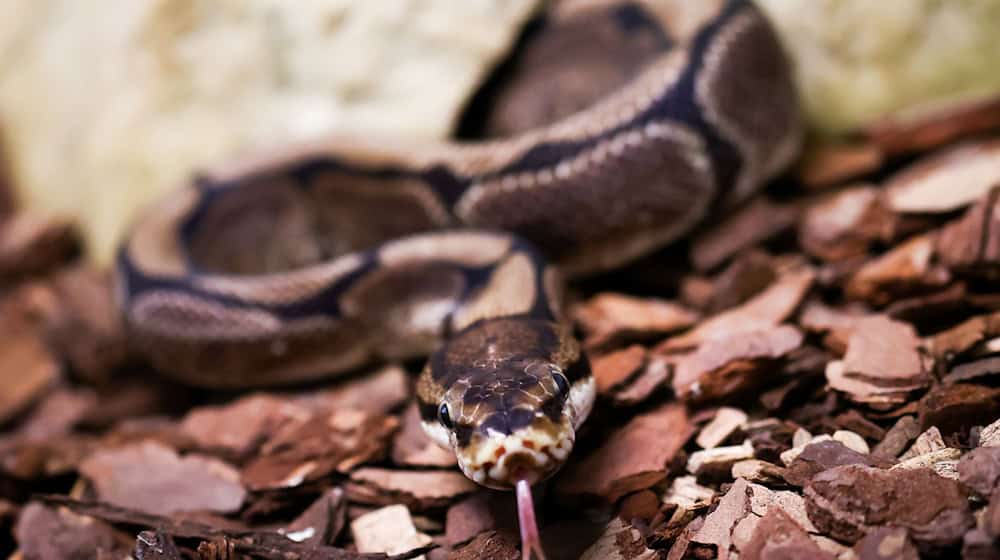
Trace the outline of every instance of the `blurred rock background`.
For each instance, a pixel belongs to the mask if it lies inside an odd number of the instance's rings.
[[[509,48],[539,3],[535,0],[123,0],[7,0],[0,4],[0,120],[7,159],[20,199],[29,206],[74,216],[83,228],[91,255],[107,263],[134,210],[183,180],[196,168],[245,152],[315,137],[335,131],[384,133],[419,138],[442,138],[449,134],[465,101]]]
[[[11,178],[22,204],[74,218],[84,232],[91,256],[106,264],[135,210],[181,181],[198,168],[243,153],[338,132],[389,134],[424,139],[446,138],[452,133],[467,101],[512,47],[525,24],[544,7],[539,0],[136,0],[7,0],[0,5],[0,135]],[[796,61],[806,110],[817,136],[841,135],[884,116],[997,93],[1000,83],[994,62],[1000,59],[1000,0],[945,2],[937,0],[760,0]]]

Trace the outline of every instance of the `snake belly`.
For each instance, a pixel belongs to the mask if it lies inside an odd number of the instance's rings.
[[[481,484],[507,489],[515,478],[541,480],[555,472],[570,453],[576,430],[589,413],[596,394],[587,359],[562,315],[562,278],[614,268],[678,239],[714,210],[738,203],[791,162],[800,144],[801,128],[790,68],[771,28],[752,3],[740,0],[698,2],[597,0],[578,3],[581,11],[617,22],[626,5],[669,38],[669,46],[634,79],[585,109],[546,126],[484,143],[427,145],[367,138],[337,138],[243,159],[198,174],[139,218],[119,251],[116,266],[118,300],[133,342],[157,369],[193,386],[237,388],[298,383],[356,369],[370,362],[430,356],[416,385],[426,433],[456,451],[462,471]]]

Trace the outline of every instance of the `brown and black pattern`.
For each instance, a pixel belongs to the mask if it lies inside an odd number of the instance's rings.
[[[662,247],[684,234],[718,206],[741,199],[787,164],[799,144],[800,124],[789,64],[766,20],[747,0],[580,0],[560,4],[554,26],[578,37],[618,37],[617,52],[633,57],[635,77],[625,82],[606,60],[597,64],[615,81],[610,92],[597,87],[576,100],[548,100],[555,121],[483,143],[418,145],[374,139],[333,139],[228,163],[203,173],[140,218],[118,254],[116,276],[120,306],[137,345],[157,368],[195,385],[233,387],[288,384],[338,374],[372,361],[431,355],[417,387],[426,430],[455,451],[463,470],[481,484],[505,488],[526,469],[544,478],[562,464],[595,398],[586,357],[561,320],[561,273],[574,276],[615,267]],[[559,88],[529,87],[527,91],[559,96]],[[546,72],[528,73],[529,79],[546,80]]]

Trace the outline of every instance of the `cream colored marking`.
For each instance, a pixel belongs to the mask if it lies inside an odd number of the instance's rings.
[[[522,253],[517,253],[505,260],[493,273],[488,283],[476,294],[474,299],[461,307],[453,316],[453,327],[457,332],[480,319],[513,315],[530,311],[537,297],[536,280],[536,272],[530,258]]]
[[[225,304],[176,292],[154,291],[139,296],[130,307],[130,317],[147,332],[178,339],[244,339],[273,335],[279,331],[282,321],[269,312],[236,308]]]
[[[315,295],[355,270],[362,264],[363,260],[359,254],[348,254],[324,264],[297,270],[257,276],[230,276],[218,275],[198,277],[194,283],[199,288],[229,297],[267,304],[289,304]]]
[[[701,138],[687,126],[669,121],[653,121],[640,128],[625,131],[586,150],[570,159],[560,161],[551,167],[538,170],[533,175],[523,174],[517,176],[509,183],[510,176],[473,184],[463,195],[455,205],[455,212],[459,219],[466,223],[477,223],[480,218],[477,206],[485,199],[524,190],[566,187],[564,182],[543,183],[535,178],[542,173],[563,179],[586,173],[590,168],[601,165],[606,159],[609,152],[618,155],[624,154],[627,144],[638,145],[650,139],[667,139],[678,144],[679,148],[695,169],[704,169],[710,173],[710,163],[704,153],[704,144]]]
[[[563,306],[565,295],[565,287],[563,278],[561,273],[556,266],[548,265],[543,272],[542,283],[549,309],[552,311],[556,322],[563,322],[566,318]]]
[[[511,245],[511,238],[505,235],[479,232],[439,232],[425,234],[389,242],[381,247],[378,254],[380,261],[385,265],[389,266],[426,261],[430,259],[438,259],[456,262],[464,266],[484,266],[494,263],[507,253]]]
[[[165,197],[160,203],[143,214],[138,221],[127,247],[128,254],[134,263],[147,274],[158,276],[182,276],[186,270],[186,264],[179,234],[180,223],[191,211],[199,200],[199,193],[196,187],[188,186]]]
[[[516,431],[511,435],[480,438],[464,448],[457,448],[453,433],[451,441],[460,468],[468,477],[485,486],[493,488],[509,488],[515,482],[506,478],[509,474],[505,465],[509,458],[518,455],[531,457],[535,468],[543,475],[548,475],[555,471],[569,455],[575,440],[575,431],[567,419],[554,434],[547,430],[542,430],[529,426]],[[504,451],[498,460],[497,453],[501,447]],[[526,440],[532,442],[531,446],[525,445]],[[493,464],[488,470],[486,464]]]
[[[596,382],[592,376],[589,376],[576,382],[571,386],[569,396],[564,406],[564,415],[570,419],[574,429],[578,429],[591,413],[596,397]]]
[[[421,420],[421,425],[424,431],[429,437],[433,441],[440,446],[447,449],[451,449],[450,432],[437,421],[431,421]]]
[[[729,78],[719,71],[722,57],[726,55],[734,41],[754,25],[767,25],[760,20],[760,16],[752,12],[745,11],[738,15],[723,29],[717,35],[704,57],[703,70],[697,78],[695,91],[696,101],[703,110],[708,121],[728,140],[738,148],[744,164],[727,198],[727,202],[733,203],[743,200],[753,192],[753,188],[761,182],[775,174],[795,157],[802,137],[799,130],[785,137],[780,145],[776,147],[765,162],[759,145],[752,136],[752,132],[741,131],[727,119],[712,102],[712,92],[724,86]]]

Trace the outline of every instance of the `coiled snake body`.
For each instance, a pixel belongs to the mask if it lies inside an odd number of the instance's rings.
[[[673,241],[704,219],[708,211],[741,201],[791,160],[799,145],[800,123],[788,63],[770,27],[753,6],[741,0],[687,2],[662,0],[637,4],[645,18],[660,27],[673,44],[629,83],[583,111],[545,127],[477,145],[406,145],[351,139],[304,146],[265,158],[247,159],[202,174],[150,210],[136,224],[118,254],[117,275],[121,307],[134,340],[155,366],[191,384],[221,387],[243,387],[300,382],[356,368],[371,360],[431,355],[416,385],[425,430],[438,442],[453,449],[465,474],[483,485],[508,489],[516,480],[538,481],[554,473],[571,452],[576,430],[589,413],[596,393],[586,358],[560,314],[561,278],[615,267]],[[609,14],[626,0],[579,2]]]

